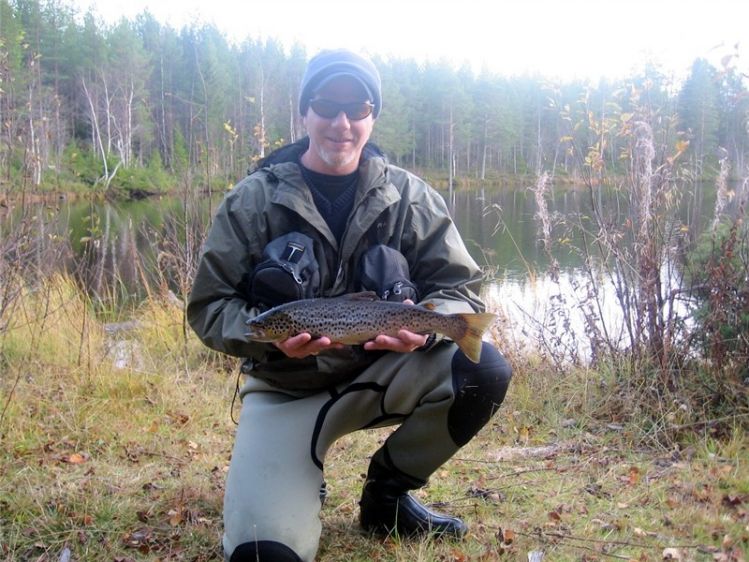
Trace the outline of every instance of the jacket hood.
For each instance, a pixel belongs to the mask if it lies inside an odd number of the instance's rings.
[[[258,169],[271,167],[271,165],[292,162],[296,163],[304,152],[308,151],[309,145],[309,137],[305,136],[297,142],[289,144],[277,149],[261,160],[255,169],[250,170],[250,173]],[[377,145],[371,142],[367,142],[362,151],[362,160],[366,160],[376,157],[386,159],[385,155]]]

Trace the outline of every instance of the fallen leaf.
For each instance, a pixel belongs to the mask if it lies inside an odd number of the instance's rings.
[[[638,484],[640,480],[640,471],[638,467],[632,466],[629,470],[628,479],[628,483],[633,486]]]
[[[516,537],[516,533],[512,530],[511,529],[507,529],[503,531],[502,532],[502,541],[504,544],[508,544],[508,545],[513,543]]]
[[[711,499],[711,490],[709,486],[704,484],[692,490],[692,495],[695,500],[701,503],[709,503]]]
[[[183,426],[187,424],[189,420],[189,416],[183,413],[177,412],[166,413],[172,421],[174,423],[177,425]]]
[[[149,544],[152,538],[152,530],[149,528],[141,528],[126,534],[123,538],[123,543],[125,547],[138,549],[146,555],[150,549]],[[128,557],[122,560],[130,560]]]
[[[722,500],[722,504],[731,507],[735,507],[743,503],[746,498],[733,494],[728,494],[723,496]]]
[[[491,501],[498,502],[502,500],[503,496],[498,492],[494,490],[481,488],[477,487],[470,487],[467,494],[471,497],[476,497]]]
[[[727,550],[733,547],[734,543],[733,539],[730,535],[726,534],[723,538],[722,543],[722,548],[726,550]]]
[[[528,445],[530,438],[530,428],[526,426],[521,426],[518,430],[518,442],[523,445]]]
[[[67,456],[64,456],[62,460],[70,464],[81,464],[87,461],[83,454],[73,453]]]
[[[467,555],[463,552],[457,549],[453,549],[452,553],[451,554],[451,559],[455,562],[466,562],[468,559]]]
[[[662,555],[662,560],[682,560],[682,555],[679,549],[675,548],[664,548]]]
[[[181,510],[175,510],[171,509],[167,514],[169,515],[169,524],[172,526],[177,526],[183,522],[184,522],[184,517]]]

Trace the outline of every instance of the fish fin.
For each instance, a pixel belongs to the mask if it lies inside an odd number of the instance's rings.
[[[475,363],[479,362],[481,353],[483,333],[493,324],[497,317],[494,313],[459,313],[454,316],[462,317],[466,324],[466,328],[461,337],[454,339],[459,347],[468,358]]]
[[[436,305],[434,303],[430,302],[426,302],[424,303],[420,303],[417,305],[428,310],[433,311],[436,309]]]
[[[372,301],[381,300],[375,291],[363,291],[361,292],[344,294],[337,298],[354,300],[359,301]]]

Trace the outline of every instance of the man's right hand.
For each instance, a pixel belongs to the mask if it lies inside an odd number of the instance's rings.
[[[327,337],[322,337],[313,339],[311,335],[305,332],[276,343],[276,347],[289,357],[301,359],[310,355],[317,355],[322,351],[328,349],[339,349],[343,347],[343,344],[334,343]]]

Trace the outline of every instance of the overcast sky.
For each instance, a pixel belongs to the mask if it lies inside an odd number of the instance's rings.
[[[131,19],[147,8],[157,19],[177,29],[195,22],[213,23],[237,43],[247,37],[278,38],[287,47],[296,42],[305,46],[309,55],[321,48],[343,46],[386,57],[401,57],[435,61],[444,58],[457,65],[467,61],[477,71],[484,67],[503,75],[538,74],[566,79],[627,76],[648,61],[657,62],[668,75],[683,78],[695,57],[705,57],[717,66],[722,57],[736,53],[737,42],[739,58],[732,59],[741,71],[749,75],[749,0],[380,0],[373,2],[346,0],[74,0],[81,12],[90,7],[107,22],[115,22],[123,16]]]

